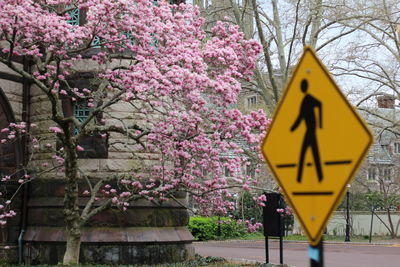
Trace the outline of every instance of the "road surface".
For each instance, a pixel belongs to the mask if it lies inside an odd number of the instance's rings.
[[[324,266],[331,267],[400,267],[400,244],[387,244],[349,243],[328,242],[324,242]],[[195,243],[196,253],[205,256],[217,256],[229,259],[246,260],[252,261],[265,262],[265,256],[264,241],[223,241],[201,242]],[[310,267],[308,253],[308,244],[304,242],[285,241],[283,248],[283,263],[293,266],[300,267]],[[269,246],[269,255],[271,263],[279,263],[279,242],[270,239]]]

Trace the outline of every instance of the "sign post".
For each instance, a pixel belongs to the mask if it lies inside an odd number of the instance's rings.
[[[311,246],[316,246],[320,244],[321,237],[330,216],[340,202],[345,192],[346,185],[350,183],[357,169],[366,155],[372,141],[372,136],[365,124],[342,93],[323,64],[317,57],[311,47],[305,47],[304,53],[297,66],[277,108],[271,125],[262,145],[262,152],[269,166],[289,203],[305,231]]]
[[[279,237],[279,246],[280,264],[283,264],[283,238],[284,230],[283,219],[281,215],[277,210],[285,207],[284,206],[283,199],[280,193],[263,193],[267,196],[267,201],[263,209],[263,220],[265,241],[266,257],[266,262],[268,265],[269,261],[268,240],[268,236]]]

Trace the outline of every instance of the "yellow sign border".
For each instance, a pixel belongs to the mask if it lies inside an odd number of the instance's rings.
[[[353,169],[350,173],[345,184],[346,185],[352,181],[361,164],[368,152],[370,147],[373,142],[373,136],[371,132],[367,127],[364,121],[357,113],[352,105],[348,101],[338,86],[333,79],[325,66],[320,60],[310,46],[305,46],[303,54],[298,63],[290,79],[285,88],[284,94],[282,96],[274,113],[273,119],[269,129],[272,129],[283,102],[293,81],[293,79],[299,70],[300,64],[307,53],[310,53],[322,70],[327,76],[342,98],[345,103],[353,113],[369,137],[369,141],[361,155],[355,164]],[[316,237],[313,240],[304,222],[298,214],[298,213],[281,182],[278,177],[263,148],[269,136],[269,130],[261,145],[261,150],[265,160],[273,173],[276,181],[277,181],[284,194],[286,199],[289,203],[305,231],[311,245],[316,246],[320,242],[324,228],[326,227],[327,223],[333,212],[336,209],[344,195],[345,190],[345,186],[341,189],[329,211],[325,217]]]

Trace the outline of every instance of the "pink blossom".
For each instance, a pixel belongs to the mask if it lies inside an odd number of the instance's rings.
[[[49,131],[51,132],[58,133],[62,133],[62,130],[60,128],[56,127],[49,127]]]
[[[77,151],[84,151],[85,149],[79,145],[77,145],[76,148]]]

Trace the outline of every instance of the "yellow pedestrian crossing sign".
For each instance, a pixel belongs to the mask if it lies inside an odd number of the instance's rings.
[[[346,187],[350,182],[365,156],[372,142],[372,135],[362,120],[341,92],[322,63],[317,57],[311,48],[306,47],[275,113],[272,123],[262,145],[262,152],[268,164],[305,231],[309,239],[311,245],[317,245],[330,216],[336,208],[345,192]]]

